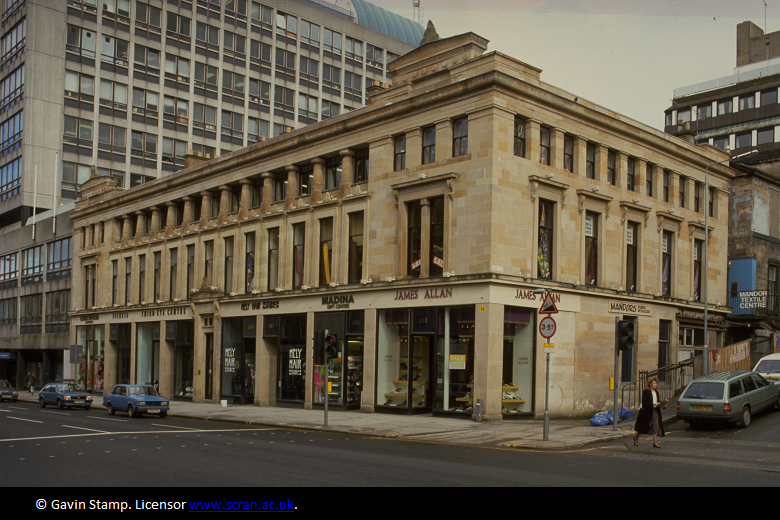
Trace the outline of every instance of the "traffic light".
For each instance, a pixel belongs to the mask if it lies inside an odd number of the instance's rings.
[[[632,321],[626,320],[620,320],[618,323],[618,335],[616,339],[618,350],[624,351],[625,350],[631,350],[633,347],[635,342],[634,337],[634,325]]]
[[[336,334],[328,333],[324,338],[324,350],[326,358],[333,358],[337,357],[338,350],[337,347],[337,338]]]
[[[320,366],[324,365],[324,354],[323,331],[315,331],[313,342],[314,365],[318,365]]]

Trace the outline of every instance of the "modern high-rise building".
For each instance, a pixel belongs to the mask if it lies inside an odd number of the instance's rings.
[[[2,15],[0,130],[0,226],[27,219],[34,208],[51,209],[61,200],[78,198],[78,186],[89,178],[91,166],[96,165],[100,174],[120,178],[119,187],[129,188],[181,168],[187,152],[213,157],[365,105],[366,87],[376,81],[387,82],[386,64],[420,44],[423,26],[362,0],[351,0],[349,9],[321,0],[166,0],[135,1],[120,0],[4,0]]]
[[[28,373],[35,373],[39,384],[60,376],[81,378],[88,390],[102,391],[102,337],[84,339],[84,349],[67,359],[72,252],[70,212],[81,185],[96,167],[97,174],[116,177],[124,190],[183,168],[188,152],[210,158],[365,105],[368,85],[389,82],[386,64],[420,44],[423,26],[362,0],[352,0],[349,9],[320,0],[166,0],[3,0],[0,54],[0,375],[23,387]],[[100,240],[101,227],[90,240]]]

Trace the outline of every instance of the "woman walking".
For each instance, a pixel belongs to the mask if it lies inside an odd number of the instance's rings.
[[[635,431],[633,439],[635,446],[638,446],[638,439],[640,434],[651,434],[653,438],[653,447],[660,448],[657,442],[657,437],[665,435],[663,428],[663,422],[661,413],[661,409],[666,407],[669,401],[668,398],[661,402],[657,390],[659,382],[657,376],[648,381],[648,388],[643,391],[642,398],[642,407],[638,414],[635,426]]]

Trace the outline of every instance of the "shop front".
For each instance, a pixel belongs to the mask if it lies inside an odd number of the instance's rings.
[[[135,384],[141,384],[152,385],[160,392],[160,360],[161,321],[138,323],[136,327],[135,364]]]
[[[78,352],[82,355],[77,361],[77,373],[76,378],[88,392],[102,394],[104,390],[104,367],[105,327],[101,324],[91,324],[76,326],[76,343],[79,347]]]
[[[276,353],[275,398],[276,406],[284,406],[303,407],[306,398],[305,394],[307,365],[307,345],[312,344],[306,338],[307,318],[305,313],[298,314],[274,315],[264,315],[263,339],[271,350]]]
[[[220,391],[220,400],[225,400],[233,404],[252,404],[255,396],[255,385],[257,369],[256,362],[256,327],[257,319],[254,315],[245,317],[222,318],[222,341]]]
[[[324,405],[325,395],[327,391],[329,408],[345,410],[360,409],[363,402],[363,366],[365,337],[364,336],[364,311],[316,313],[314,320],[315,331],[326,331],[337,336],[337,356],[328,360],[327,366],[315,365],[313,376],[313,404],[318,407]]]
[[[182,321],[166,321],[166,341],[173,345],[173,398],[179,400],[192,400],[194,385],[193,375],[194,371],[194,323],[192,319]]]

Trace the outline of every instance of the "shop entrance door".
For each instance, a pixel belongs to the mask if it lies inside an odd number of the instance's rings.
[[[255,338],[245,338],[243,346],[243,362],[242,371],[243,383],[241,399],[241,404],[250,404],[254,402],[256,373],[255,358]]]
[[[406,401],[408,409],[414,414],[431,412],[432,404],[431,382],[434,365],[432,361],[433,347],[433,336],[410,335],[409,342],[408,355],[406,359],[401,358],[400,382],[401,386],[408,397]]]

